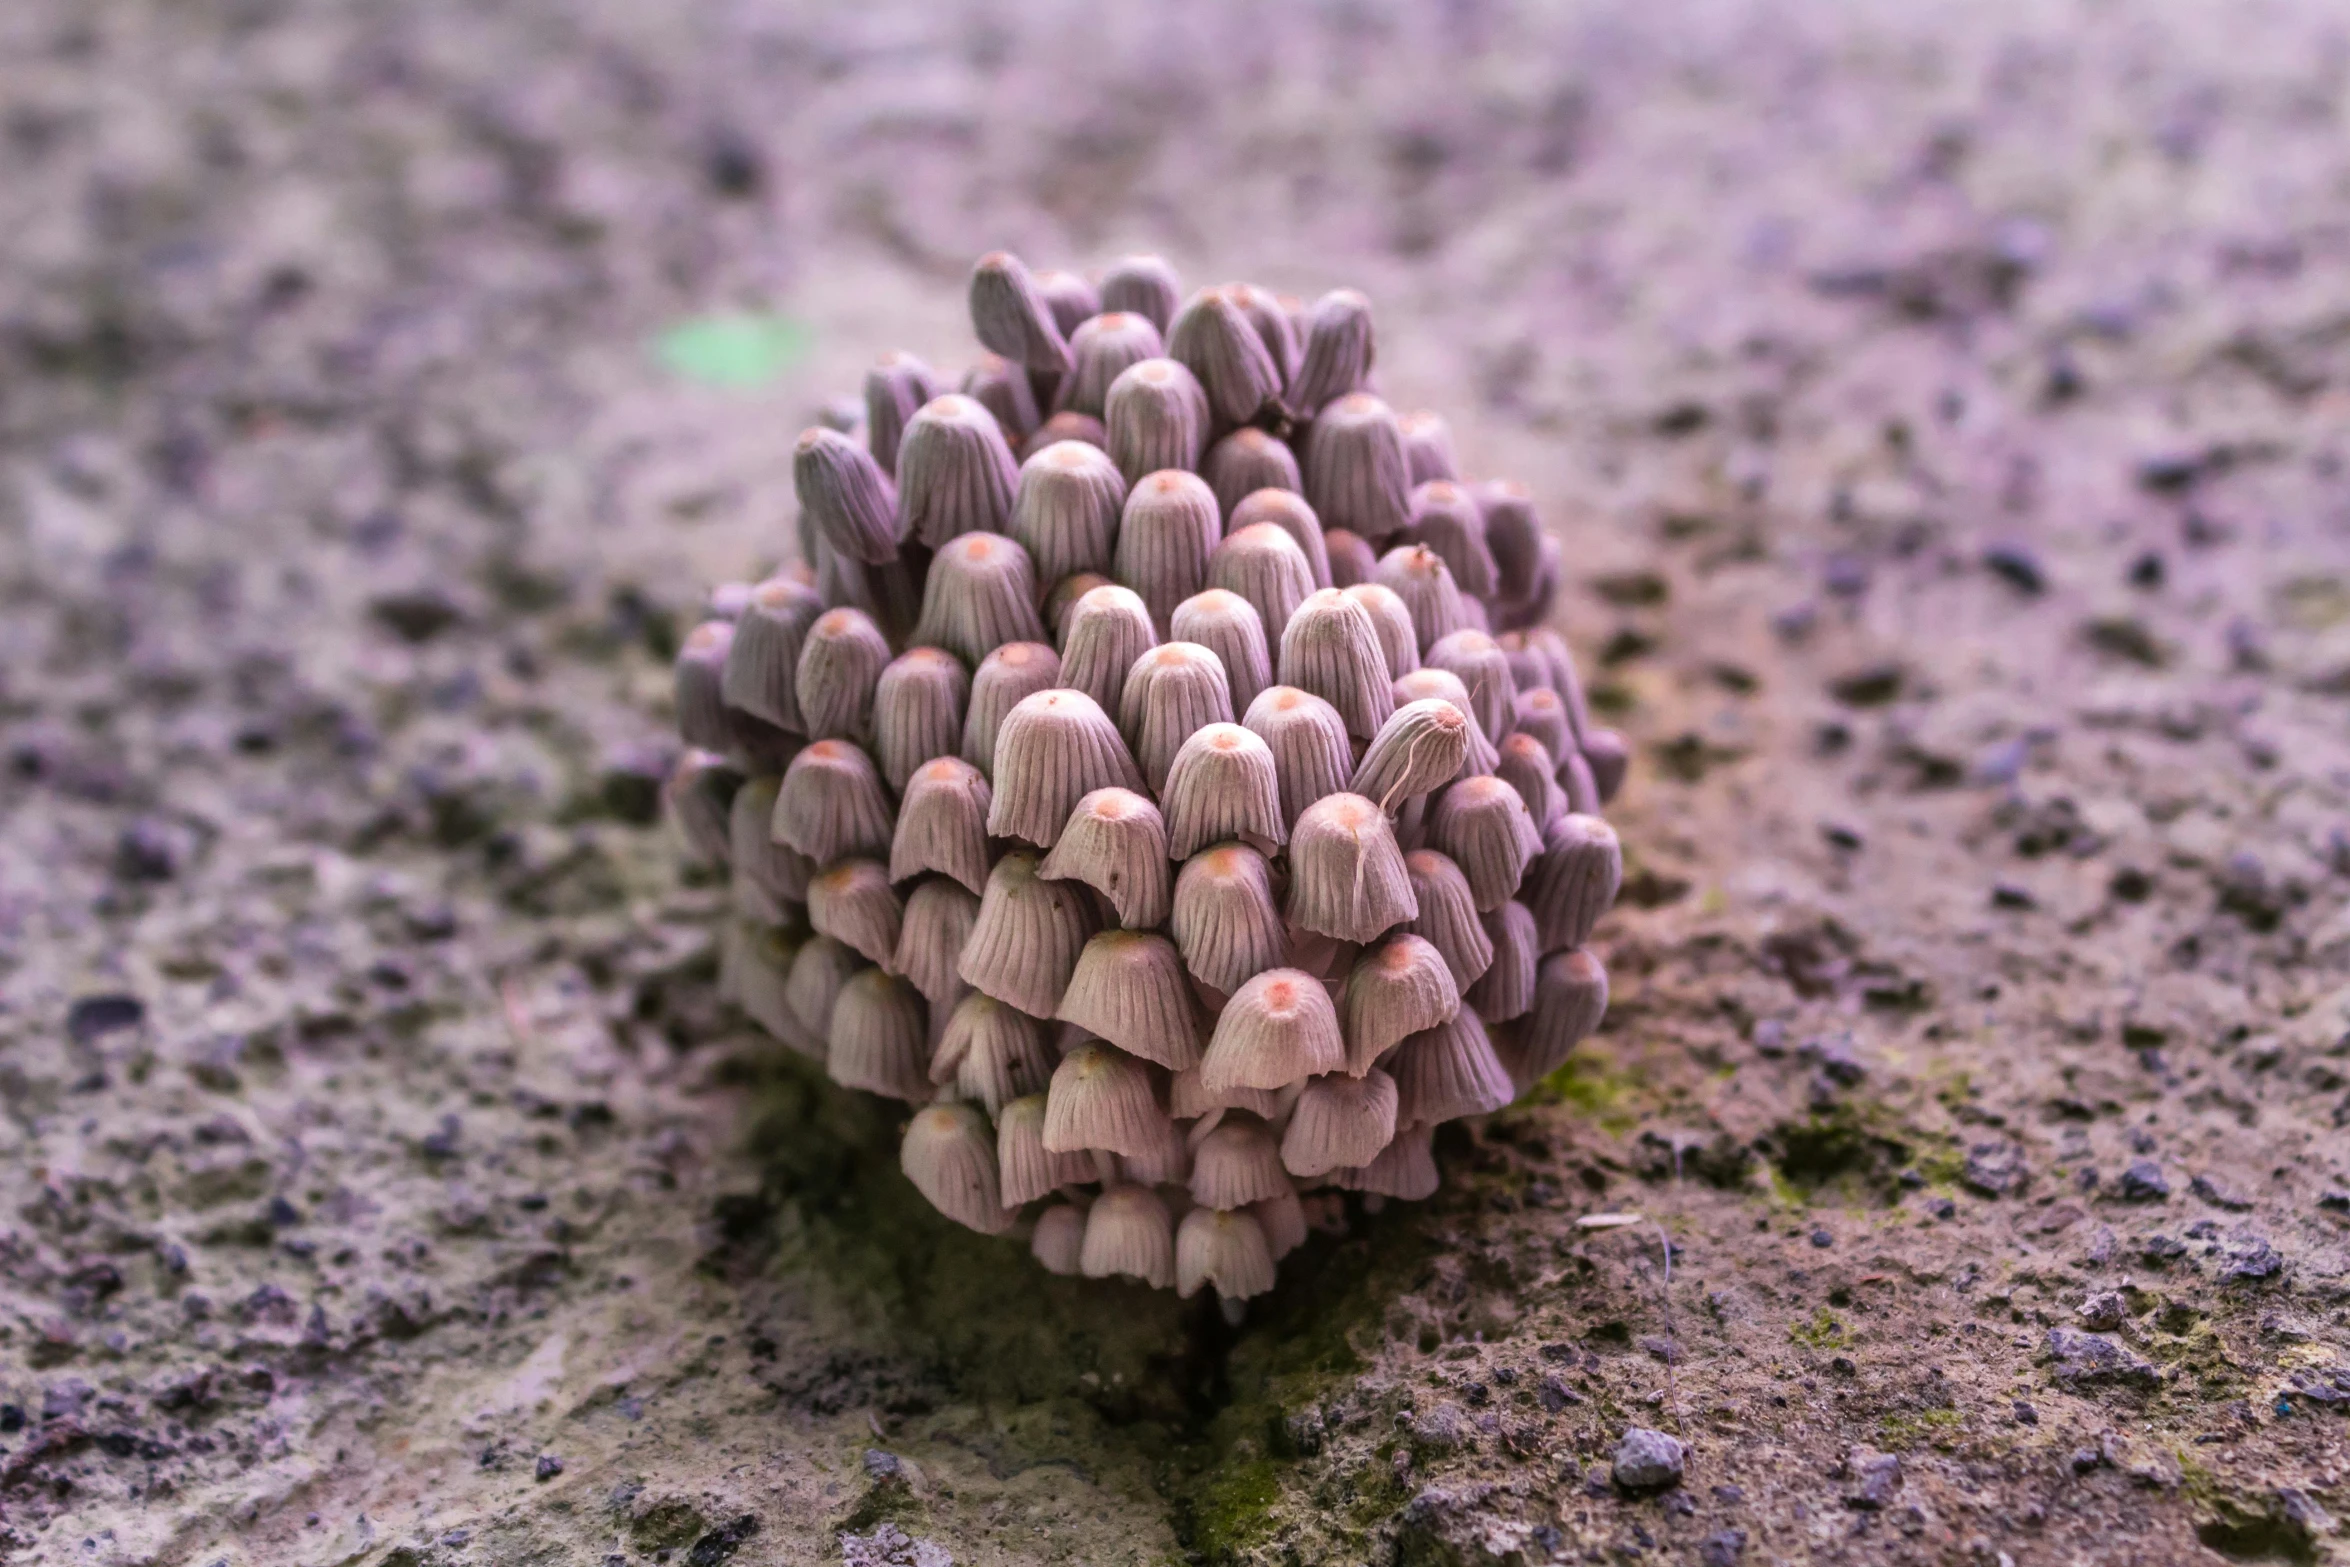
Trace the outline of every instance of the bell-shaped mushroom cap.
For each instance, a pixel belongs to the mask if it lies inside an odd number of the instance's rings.
[[[1015,453],[1023,466],[1053,445],[1067,442],[1091,448],[1106,457],[1106,429],[1096,416],[1064,409],[1052,415],[1028,434]],[[1018,511],[1018,499],[1015,495],[1015,519]],[[1019,534],[1015,524],[1014,537]]]
[[[1335,1008],[1323,983],[1301,970],[1275,968],[1255,975],[1240,986],[1219,1016],[1202,1068],[1202,1086],[1213,1092],[1236,1086],[1275,1089],[1321,1073],[1343,1069],[1345,1053]]]
[[[1022,261],[1008,252],[997,251],[981,256],[971,275],[968,299],[974,332],[982,344],[1009,361],[1031,370],[1060,374],[1071,367],[1066,340],[1042,289]]]
[[[896,351],[885,352],[867,373],[864,384],[867,441],[874,458],[884,472],[894,472],[903,429],[914,415],[939,394],[940,385],[931,367],[914,355]]]
[[[1205,449],[1210,419],[1207,395],[1191,372],[1171,357],[1145,359],[1128,367],[1112,382],[1103,406],[1109,454],[1131,486],[1158,471],[1195,469]]]
[[[871,565],[895,560],[898,552],[897,494],[888,474],[868,451],[846,435],[818,426],[802,431],[794,448],[793,467],[794,488],[804,516],[825,544],[845,557]]]
[[[1095,1042],[1076,1046],[1056,1066],[1049,1089],[1044,1138],[1046,1149],[1061,1154],[1093,1149],[1140,1157],[1162,1148],[1174,1131],[1159,1103],[1149,1065],[1108,1045]]]
[[[892,789],[903,793],[915,771],[932,758],[955,756],[962,736],[969,679],[962,663],[938,647],[915,647],[885,666],[876,687],[874,710],[874,752],[880,770]]]
[[[1614,730],[1594,727],[1584,732],[1581,750],[1595,782],[1599,801],[1603,805],[1612,801],[1621,788],[1628,768],[1628,747],[1622,736]]]
[[[1171,901],[1171,882],[1166,825],[1157,806],[1146,796],[1120,787],[1095,790],[1079,800],[1054,848],[1041,864],[1039,875],[1049,880],[1074,880],[1092,887],[1110,903],[1123,927],[1132,930],[1156,928],[1167,920]]]
[[[1116,712],[1135,663],[1157,643],[1149,608],[1131,588],[1106,584],[1087,591],[1074,603],[1062,634],[1061,684],[1084,693],[1106,712]]]
[[[1499,1040],[1495,1044],[1520,1093],[1565,1064],[1577,1044],[1598,1029],[1608,1002],[1608,976],[1602,963],[1589,949],[1577,947],[1549,955],[1539,967],[1531,1009],[1505,1049]]]
[[[1455,673],[1469,693],[1474,716],[1488,738],[1507,735],[1515,725],[1516,691],[1507,656],[1492,637],[1481,631],[1464,629],[1444,636],[1426,649],[1425,662],[1430,667]]]
[[[1080,274],[1068,270],[1054,269],[1035,273],[1036,288],[1049,307],[1055,323],[1066,339],[1084,323],[1101,311],[1099,291]]]
[[[793,956],[785,988],[785,999],[792,1012],[806,1030],[820,1040],[827,1037],[834,1005],[846,984],[866,963],[851,949],[838,941],[820,937],[804,942]]]
[[[1505,1022],[1525,1015],[1533,1003],[1540,952],[1535,918],[1523,903],[1511,899],[1485,915],[1482,921],[1496,951],[1494,961],[1467,993],[1465,999],[1489,1025]]]
[[[853,856],[886,856],[894,830],[890,808],[872,760],[857,746],[844,740],[818,740],[795,756],[783,774],[771,824],[772,838],[821,864]]]
[[[1467,778],[1447,789],[1435,803],[1430,826],[1432,844],[1455,861],[1466,877],[1480,912],[1496,909],[1517,892],[1527,866],[1545,849],[1542,834],[1517,791],[1498,777]]]
[[[975,988],[1041,1019],[1053,1016],[1095,922],[1089,898],[1078,888],[1039,878],[1036,856],[1012,852],[998,861],[989,875],[976,922],[961,954],[961,976]]]
[[[979,897],[953,880],[933,876],[916,885],[907,898],[895,952],[889,966],[905,976],[935,1009],[949,1005],[968,989],[958,970],[962,952],[976,923],[980,907]]]
[[[1398,1125],[1425,1125],[1501,1109],[1515,1097],[1515,1088],[1494,1051],[1484,1025],[1474,1012],[1464,1008],[1447,1022],[1407,1038],[1382,1065],[1395,1080],[1399,1094]]]
[[[1344,790],[1354,763],[1345,723],[1338,711],[1322,698],[1293,686],[1281,685],[1266,688],[1247,708],[1243,725],[1265,740],[1273,755],[1285,827],[1293,831],[1300,815],[1317,800]]]
[[[1392,712],[1393,694],[1378,633],[1366,609],[1337,589],[1325,589],[1306,597],[1280,634],[1278,672],[1281,682],[1321,697],[1340,713],[1349,734],[1368,741]]]
[[[1472,612],[1443,558],[1423,545],[1405,543],[1379,557],[1371,579],[1393,591],[1409,609],[1423,657],[1442,637],[1473,626]]]
[[[1403,435],[1413,486],[1418,487],[1437,481],[1458,481],[1460,476],[1458,459],[1449,425],[1442,415],[1430,410],[1415,410],[1399,414],[1399,425]]]
[[[896,472],[904,533],[935,549],[966,532],[1002,533],[1009,519],[1018,467],[998,418],[976,397],[949,392],[926,405],[908,423],[901,438]]]
[[[699,625],[687,636],[674,665],[674,700],[680,734],[687,744],[720,753],[731,747],[732,735],[723,697],[723,675],[737,630],[732,622],[712,619]]]
[[[960,383],[960,392],[994,420],[1007,447],[1022,443],[1041,421],[1041,412],[1030,371],[991,352],[982,354],[966,371]],[[906,516],[904,488],[901,483],[901,514]],[[901,454],[901,480],[906,468]]]
[[[1409,608],[1392,590],[1374,581],[1357,583],[1342,590],[1346,596],[1361,604],[1371,616],[1391,678],[1411,673],[1420,666],[1418,639]]]
[[[1229,996],[1251,977],[1284,963],[1288,942],[1274,898],[1270,869],[1263,855],[1243,844],[1224,844],[1195,855],[1185,862],[1174,884],[1170,929],[1188,969],[1205,985]]]
[[[1257,1219],[1265,1234],[1272,1258],[1277,1262],[1306,1242],[1308,1228],[1302,1203],[1292,1188],[1280,1194],[1251,1205],[1247,1211]]]
[[[1433,1126],[1423,1125],[1401,1128],[1392,1142],[1367,1166],[1333,1171],[1332,1183],[1340,1188],[1411,1201],[1423,1200],[1435,1193],[1441,1180],[1433,1156]]]
[[[1043,642],[1021,642],[998,647],[982,660],[973,678],[963,734],[961,757],[991,777],[996,740],[1003,718],[1024,698],[1062,683],[1060,655]]]
[[[1265,626],[1286,626],[1299,605],[1317,590],[1310,564],[1289,533],[1275,522],[1251,523],[1232,530],[1215,548],[1208,562],[1208,584],[1239,594],[1256,608]]]
[[[1600,917],[1612,906],[1622,881],[1622,850],[1617,834],[1599,817],[1570,813],[1552,823],[1529,879],[1524,900],[1535,915],[1543,951],[1550,952],[1583,945]]]
[[[1513,788],[1525,804],[1531,819],[1542,828],[1571,807],[1543,741],[1523,731],[1509,735],[1499,746],[1493,774]]]
[[[1484,518],[1488,543],[1504,582],[1530,583],[1538,573],[1544,533],[1525,485],[1509,480],[1491,480],[1475,485],[1471,490]]]
[[[1050,1274],[1073,1277],[1079,1275],[1087,1210],[1072,1202],[1056,1202],[1046,1207],[1039,1216],[1029,1244],[1032,1255]]]
[[[1151,1188],[1137,1185],[1119,1185],[1106,1190],[1088,1210],[1080,1261],[1082,1273],[1088,1278],[1132,1277],[1154,1288],[1172,1288],[1176,1281],[1172,1223],[1164,1203]]]
[[[1049,849],[1082,796],[1103,787],[1144,788],[1141,774],[1117,730],[1100,707],[1081,691],[1055,687],[1024,698],[1000,724],[995,755],[989,830],[993,836],[1018,838]]]
[[[1055,1015],[1132,1054],[1178,1072],[1199,1063],[1201,1023],[1177,948],[1163,935],[1119,929],[1099,934],[1086,943]]]
[[[1042,1023],[982,993],[965,994],[948,1016],[930,1060],[927,1077],[937,1086],[953,1082],[960,1097],[981,1103],[992,1117],[1014,1099],[1045,1093],[1056,1066]]]
[[[1212,1287],[1221,1301],[1234,1302],[1271,1292],[1277,1276],[1271,1247],[1258,1218],[1251,1211],[1219,1211],[1212,1207],[1197,1207],[1184,1214],[1176,1236],[1176,1288],[1180,1298],[1189,1299],[1204,1285]]]
[[[1274,756],[1262,737],[1237,724],[1222,721],[1200,729],[1184,742],[1167,774],[1164,791],[1170,854],[1183,860],[1220,839],[1248,837],[1279,845],[1286,837]]]
[[[1311,421],[1327,404],[1360,390],[1367,382],[1375,357],[1375,342],[1369,300],[1356,290],[1342,289],[1329,292],[1316,301],[1307,315],[1304,347],[1284,401],[1299,419]]]
[[[1259,524],[1274,524],[1288,534],[1308,561],[1315,589],[1332,586],[1330,562],[1323,527],[1310,505],[1295,488],[1264,487],[1248,492],[1231,507],[1225,526],[1228,533]],[[1277,636],[1280,628],[1267,625],[1268,636]]]
[[[1263,1120],[1245,1111],[1227,1112],[1193,1148],[1189,1188],[1194,1200],[1212,1209],[1234,1209],[1274,1196],[1289,1187],[1277,1140]]]
[[[1404,536],[1410,543],[1427,548],[1444,560],[1460,593],[1481,599],[1491,599],[1503,587],[1494,558],[1488,546],[1483,515],[1466,488],[1444,478],[1419,484],[1410,497],[1410,523]]]
[[[1401,932],[1362,953],[1347,977],[1339,1003],[1348,1056],[1347,1071],[1359,1076],[1407,1036],[1446,1022],[1460,1009],[1461,995],[1456,979],[1440,952],[1426,938]]]
[[[1098,589],[1116,586],[1106,574],[1087,571],[1072,574],[1053,584],[1046,594],[1043,618],[1055,643],[1062,648],[1065,659],[1078,607],[1086,595]],[[1147,622],[1147,608],[1142,616]],[[1113,682],[1113,697],[1117,688]]]
[[[899,882],[930,870],[952,877],[975,894],[983,889],[989,864],[986,823],[993,792],[977,767],[957,757],[946,755],[920,765],[907,780],[890,849],[890,878]]]
[[[796,694],[806,731],[815,739],[838,738],[863,739],[870,730],[873,701],[879,677],[890,658],[888,641],[870,616],[858,609],[840,608],[827,611],[813,622],[803,642],[795,679]]]
[[[1005,1103],[997,1113],[997,1157],[1003,1204],[1010,1209],[1048,1195],[1058,1187],[1088,1183],[1094,1178],[1092,1163],[1085,1151],[1054,1153],[1045,1148],[1043,1138],[1048,1099],[1044,1093],[1033,1093]]]
[[[1143,653],[1129,669],[1118,708],[1119,726],[1151,790],[1164,795],[1168,773],[1178,751],[1196,734],[1210,725],[1229,724],[1233,716],[1228,680],[1220,659],[1210,650],[1197,644],[1168,641]]]
[[[1026,549],[1039,579],[1049,583],[1078,572],[1108,572],[1113,562],[1116,537],[1127,489],[1126,481],[1106,453],[1097,446],[1076,441],[1062,441],[1044,448],[1022,465],[1009,529],[1012,537]]]
[[[1169,1113],[1176,1120],[1208,1125],[1202,1118],[1219,1115],[1224,1110],[1245,1110],[1269,1122],[1279,1119],[1287,1110],[1288,1091],[1233,1087],[1211,1092],[1205,1087],[1198,1068],[1173,1075],[1169,1091]]]
[[[824,1054],[824,1044],[801,1025],[786,993],[790,968],[802,942],[780,928],[737,917],[720,927],[717,988],[720,999],[733,1002],[768,1034],[821,1062]]]
[[[1420,699],[1397,708],[1366,749],[1347,790],[1374,801],[1390,813],[1451,781],[1459,772],[1469,753],[1471,720],[1450,703],[1439,699]]]
[[[1263,488],[1297,492],[1303,483],[1296,459],[1285,441],[1254,427],[1242,427],[1218,440],[1206,454],[1202,472],[1216,494],[1228,528],[1235,509],[1245,497]]]
[[[723,703],[792,733],[805,731],[797,699],[797,664],[809,629],[824,611],[823,601],[813,588],[791,577],[777,576],[757,584],[738,619],[720,681]]]
[[[733,800],[744,783],[742,772],[718,752],[695,749],[685,751],[663,786],[663,794],[668,813],[691,858],[701,864],[720,867],[729,863]]]
[[[1161,331],[1147,316],[1133,311],[1109,310],[1079,324],[1069,341],[1074,368],[1061,384],[1059,401],[1063,409],[1103,420],[1109,392],[1118,377],[1136,364],[1163,356]]]
[[[1330,585],[1343,589],[1379,580],[1379,554],[1369,543],[1350,530],[1331,527],[1324,534],[1326,556],[1330,564]]]
[[[814,862],[772,838],[772,822],[781,780],[759,777],[742,784],[733,797],[729,810],[727,863],[731,864],[738,892],[752,890],[770,906],[805,901]],[[767,915],[764,922],[776,923],[776,915]]]
[[[1565,801],[1564,810],[1590,815],[1598,815],[1602,807],[1596,779],[1586,758],[1579,750],[1569,753],[1558,769],[1557,781]],[[1550,826],[1561,812],[1555,812],[1545,822],[1546,840]]]
[[[867,858],[837,862],[814,877],[808,885],[809,923],[818,934],[838,940],[872,962],[888,967],[894,964],[904,910],[881,863]]]
[[[1208,288],[1196,292],[1175,317],[1166,334],[1167,355],[1189,368],[1205,390],[1214,419],[1227,426],[1246,425],[1283,390],[1281,373],[1265,343],[1228,289]]]
[[[1465,992],[1489,967],[1494,957],[1491,941],[1481,922],[1467,877],[1449,856],[1433,850],[1415,850],[1405,858],[1419,912],[1404,928],[1425,939],[1442,955],[1459,991]]]
[[[1305,1085],[1281,1140],[1281,1161],[1291,1174],[1301,1177],[1319,1176],[1343,1167],[1369,1165],[1395,1135],[1398,1098],[1396,1083],[1384,1072],[1374,1068],[1357,1078],[1341,1073],[1314,1078]]]
[[[1518,689],[1513,711],[1516,730],[1537,740],[1556,767],[1578,750],[1564,701],[1557,693],[1546,686]]]
[[[1531,683],[1548,686],[1563,699],[1571,728],[1579,745],[1593,728],[1585,695],[1571,650],[1563,637],[1555,630],[1546,626],[1534,626],[1503,638],[1505,651],[1513,639],[1541,660],[1545,671],[1544,677]],[[1521,689],[1529,682],[1520,681]]]
[[[1183,1136],[1170,1125],[1169,1134],[1164,1142],[1142,1154],[1116,1156],[1115,1173],[1117,1179],[1145,1186],[1180,1186],[1188,1180],[1191,1156]],[[1096,1159],[1105,1159],[1106,1155],[1095,1155]]]
[[[933,1207],[950,1219],[983,1234],[1001,1234],[1012,1222],[1000,1195],[995,1139],[986,1117],[969,1104],[949,1103],[929,1105],[913,1115],[901,1146],[901,1170]]]
[[[1169,622],[1172,642],[1193,643],[1207,648],[1225,669],[1233,712],[1243,712],[1271,682],[1270,651],[1260,615],[1244,598],[1225,590],[1210,588],[1177,604]]]
[[[927,1073],[927,1011],[922,997],[907,980],[871,966],[853,974],[835,997],[829,1029],[828,1073],[838,1084],[920,1104],[933,1096]]]
[[[1298,818],[1290,843],[1291,881],[1287,911],[1290,922],[1302,928],[1343,941],[1370,942],[1395,926],[1416,917],[1417,906],[1391,822],[1374,803],[1357,795],[1340,792],[1318,801]]]
[[[1138,479],[1129,491],[1117,538],[1112,575],[1144,599],[1156,630],[1163,632],[1176,605],[1206,587],[1209,559],[1222,536],[1221,514],[1212,491],[1197,475],[1177,469],[1161,469]]]
[[[1345,528],[1371,541],[1384,540],[1402,530],[1408,521],[1409,469],[1399,422],[1387,404],[1371,394],[1355,392],[1323,408],[1309,431],[1303,458],[1306,496],[1327,528]]]
[[[1156,254],[1139,254],[1122,258],[1104,272],[1100,287],[1102,310],[1134,312],[1147,318],[1161,334],[1169,328],[1182,298],[1180,286],[1172,266]]]
[[[968,531],[939,548],[930,566],[916,639],[946,649],[974,666],[997,647],[1010,643],[1040,641],[1046,633],[1036,611],[1036,575],[1025,548],[1010,538],[983,531]]]
[[[1395,700],[1400,703],[1438,698],[1449,702],[1472,720],[1468,754],[1463,761],[1460,777],[1482,776],[1494,772],[1498,754],[1493,743],[1476,720],[1476,706],[1462,680],[1451,671],[1432,667],[1424,667],[1396,680],[1393,688]]]

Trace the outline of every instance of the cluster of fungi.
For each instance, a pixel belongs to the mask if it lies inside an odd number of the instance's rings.
[[[969,307],[985,356],[947,393],[924,362],[893,352],[795,445],[799,559],[762,582],[719,587],[674,671],[683,757],[668,798],[689,850],[731,876],[720,984],[747,1016],[844,1085],[915,1105],[900,1148],[903,1172],[942,1214],[983,1234],[1021,1233],[1046,1269],[1219,1294],[1228,1313],[1266,1289],[1333,1190],[1416,1201],[1437,1189],[1433,1128],[1500,1108],[1561,1064],[1606,1010],[1607,974],[1584,943],[1621,883],[1620,844],[1599,813],[1624,775],[1622,738],[1592,724],[1566,643],[1546,622],[1563,565],[1521,485],[1463,481],[1442,418],[1394,411],[1375,394],[1369,302],[1343,289],[1306,306],[1245,284],[1181,293],[1162,259],[1129,257],[1092,282],[995,253],[975,266]]]

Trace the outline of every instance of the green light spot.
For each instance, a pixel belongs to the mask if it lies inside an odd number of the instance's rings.
[[[664,331],[653,344],[656,356],[666,368],[686,379],[710,386],[745,389],[764,385],[805,357],[813,341],[813,331],[804,323],[780,316],[735,311],[686,320]]]

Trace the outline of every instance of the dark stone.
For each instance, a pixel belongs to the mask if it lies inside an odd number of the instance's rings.
[[[65,1021],[68,1036],[76,1044],[87,1045],[108,1034],[140,1026],[145,1020],[145,1006],[135,995],[108,993],[77,998],[69,1007]]]
[[[369,608],[374,618],[403,640],[413,644],[427,642],[456,623],[460,617],[458,608],[446,594],[437,588],[425,587],[416,589],[383,593],[371,600]]]
[[[2028,1426],[2037,1426],[2039,1419],[2036,1409],[2027,1402],[2017,1400],[2012,1404],[2011,1413],[2017,1424]]]
[[[1537,1398],[1546,1411],[1556,1413],[1570,1406],[1584,1403],[1584,1396],[1569,1386],[1558,1375],[1543,1375],[1537,1386]]]
[[[1858,1484],[1846,1497],[1848,1505],[1858,1510],[1877,1511],[1889,1505],[1902,1484],[1902,1465],[1897,1455],[1856,1447],[1849,1454],[1846,1463],[1847,1471]]]
[[[177,874],[180,860],[179,846],[175,836],[165,824],[143,818],[127,826],[118,838],[113,859],[113,874],[122,881],[156,883],[168,881]]]
[[[543,1483],[561,1475],[565,1468],[564,1461],[559,1456],[552,1454],[542,1454],[537,1458],[534,1472],[536,1481]]]
[[[2269,1281],[2282,1272],[2285,1265],[2284,1258],[2266,1238],[2256,1235],[2246,1235],[2228,1244],[2223,1253],[2223,1263],[2219,1276],[2221,1283],[2249,1284]]]
[[[2253,1207],[2253,1202],[2222,1177],[2207,1172],[2194,1175],[2190,1190],[2200,1199],[2214,1206],[2231,1211],[2245,1211]]]
[[[1962,1178],[1968,1187],[1984,1196],[1996,1198],[2012,1194],[2025,1184],[2027,1177],[2021,1150],[2014,1142],[2004,1139],[1994,1139],[1972,1145],[1967,1151]]]
[[[1698,1559],[1702,1567],[1734,1567],[1743,1559],[1748,1537],[1745,1531],[1737,1528],[1725,1528],[1710,1535],[1700,1542]]]
[[[2116,1341],[2102,1335],[2062,1327],[2050,1329],[2045,1345],[2054,1362],[2054,1376],[2058,1382],[2069,1386],[2110,1385],[2152,1388],[2160,1382],[2160,1371]]]
[[[2045,590],[2047,583],[2046,573],[2037,555],[2028,545],[2018,542],[1996,542],[1987,547],[1981,557],[1983,566],[2019,592],[2029,595],[2037,595]]]
[[[735,1554],[742,1544],[757,1534],[760,1526],[756,1515],[744,1514],[704,1534],[689,1550],[686,1557],[687,1567],[715,1567]]]
[[[2122,1174],[2117,1187],[2118,1194],[2125,1202],[2146,1203],[2166,1201],[2171,1193],[2170,1183],[2159,1165],[2152,1160],[2142,1159],[2132,1162]]]
[[[1824,1228],[1814,1228],[1808,1237],[1810,1245],[1819,1249],[1828,1249],[1834,1246],[1834,1235]]]
[[[1614,1451],[1611,1472],[1615,1484],[1630,1492],[1655,1491],[1680,1484],[1684,1472],[1686,1451],[1683,1443],[1668,1435],[1648,1428],[1632,1427],[1625,1432]]]

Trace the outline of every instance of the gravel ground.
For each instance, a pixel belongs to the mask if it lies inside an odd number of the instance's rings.
[[[0,1556],[32,1563],[1278,1563],[2334,1561],[2350,1549],[2350,742],[2348,28],[2323,4],[1633,5],[914,5],[15,0],[0,16],[0,1187]],[[963,362],[962,269],[1002,244],[1054,265],[1162,248],[1191,276],[1373,293],[1390,396],[1450,411],[1470,470],[1530,481],[1575,562],[1563,615],[1604,711],[1636,741],[1625,905],[1600,930],[1616,993],[1607,1029],[1530,1103],[1440,1140],[1445,1193],[1317,1238],[1243,1328],[1127,1287],[1075,1286],[932,1219],[895,1177],[887,1113],[799,1075],[713,999],[715,887],[682,878],[652,802],[668,754],[665,657],[705,591],[788,548],[787,438],[884,345]],[[732,388],[680,373],[649,345],[725,310],[775,312],[775,374]]]

